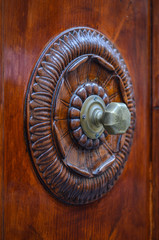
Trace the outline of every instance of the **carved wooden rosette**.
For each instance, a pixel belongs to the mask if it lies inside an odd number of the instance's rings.
[[[108,96],[107,95],[102,87],[95,83],[87,83],[85,84],[84,84],[78,88],[77,89],[71,98],[69,110],[68,121],[69,119],[69,126],[73,136],[79,145],[85,149],[93,149],[98,148],[101,143],[106,141],[105,140],[105,136],[104,132],[99,138],[94,139],[90,139],[84,132],[81,125],[80,120],[81,109],[84,102],[87,98],[88,97],[92,95],[97,95],[101,97],[107,106],[109,102]]]
[[[37,174],[47,190],[53,195],[65,202],[73,204],[82,204],[94,201],[99,198],[111,188],[123,169],[126,160],[131,146],[135,123],[135,106],[132,83],[123,59],[116,49],[108,40],[104,35],[93,29],[85,28],[74,28],[64,32],[50,42],[41,55],[35,67],[31,77],[26,98],[26,135],[32,161]],[[80,118],[80,113],[83,102],[91,95],[98,95],[103,99],[106,105],[111,102],[122,102],[126,103],[131,113],[131,125],[125,134],[121,135],[108,135],[106,131],[100,136],[95,139],[88,138],[81,127]]]

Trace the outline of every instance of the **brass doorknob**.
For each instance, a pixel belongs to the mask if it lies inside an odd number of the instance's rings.
[[[104,128],[106,129],[108,133],[113,135],[116,134],[121,134],[125,133],[130,125],[130,121],[131,117],[130,113],[125,103],[113,102],[109,104],[108,104],[104,112],[98,112],[98,114],[96,116],[96,121],[98,121],[103,124]]]
[[[129,127],[130,126],[131,116],[130,112],[126,105],[127,104],[116,102],[112,102],[106,106],[104,102],[99,96],[93,95],[89,97],[88,97],[83,104],[81,111],[81,124],[84,131],[87,136],[93,139],[95,139],[99,137],[103,132],[105,130],[110,134],[112,135],[121,134],[125,133]]]

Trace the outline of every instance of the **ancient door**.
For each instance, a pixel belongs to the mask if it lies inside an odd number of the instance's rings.
[[[1,112],[0,125],[1,132],[0,139],[0,149],[1,159],[0,164],[1,188],[1,239],[59,239],[63,240],[90,239],[118,239],[136,239],[159,239],[158,223],[158,188],[159,184],[157,176],[158,170],[157,148],[159,111],[158,106],[158,67],[157,63],[158,39],[158,1],[134,0],[111,0],[107,1],[81,0],[54,1],[46,0],[1,0],[1,57],[0,108]],[[54,197],[47,191],[39,180],[38,175],[33,166],[26,142],[24,109],[29,80],[36,64],[48,42],[55,38],[68,29],[78,28],[94,29],[104,35],[108,40],[120,53],[127,67],[132,83],[136,109],[136,123],[132,146],[125,166],[120,177],[111,190],[95,201],[85,204],[75,206],[64,203]],[[96,57],[98,62],[103,61]],[[88,173],[83,171],[83,176]],[[86,61],[84,58],[82,63]]]

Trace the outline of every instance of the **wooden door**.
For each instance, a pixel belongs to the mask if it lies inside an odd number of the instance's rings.
[[[1,61],[0,104],[2,113],[0,121],[1,125],[0,148],[1,159],[0,163],[1,191],[1,239],[57,239],[68,240],[85,239],[133,239],[159,239],[159,233],[157,228],[158,206],[157,188],[159,184],[157,177],[157,143],[158,135],[156,130],[158,117],[158,73],[156,61],[157,57],[158,35],[157,36],[158,16],[157,1],[150,2],[145,0],[98,1],[90,0],[69,0],[65,1],[33,0],[1,0]],[[51,196],[45,191],[33,169],[24,139],[24,116],[23,118],[25,96],[30,76],[34,66],[39,57],[41,52],[48,41],[67,29],[80,26],[86,26],[99,30],[114,44],[124,58],[133,83],[136,103],[136,127],[132,146],[128,161],[121,176],[111,191],[99,200],[85,206],[73,206],[62,203]],[[155,91],[151,92],[153,82]],[[152,22],[156,24],[152,30]],[[152,111],[153,113],[153,126],[152,123]],[[153,175],[155,180],[152,185]],[[153,160],[153,168],[150,166]]]

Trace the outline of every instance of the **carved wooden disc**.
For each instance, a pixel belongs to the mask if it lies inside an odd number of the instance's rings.
[[[73,204],[82,204],[94,201],[99,198],[111,188],[123,169],[126,160],[129,152],[132,141],[135,123],[135,104],[132,83],[123,59],[116,49],[104,35],[93,29],[87,28],[74,28],[64,32],[50,42],[42,53],[35,67],[31,76],[26,97],[25,108],[25,127],[27,143],[29,147],[32,162],[38,176],[45,187],[50,193],[65,202]],[[106,131],[100,136],[95,139],[90,139],[84,132],[81,126],[80,117],[81,109],[84,101],[91,95],[96,95],[101,97],[106,104],[112,102],[122,102],[126,103],[131,113],[131,125],[125,134],[121,135],[108,135]]]

